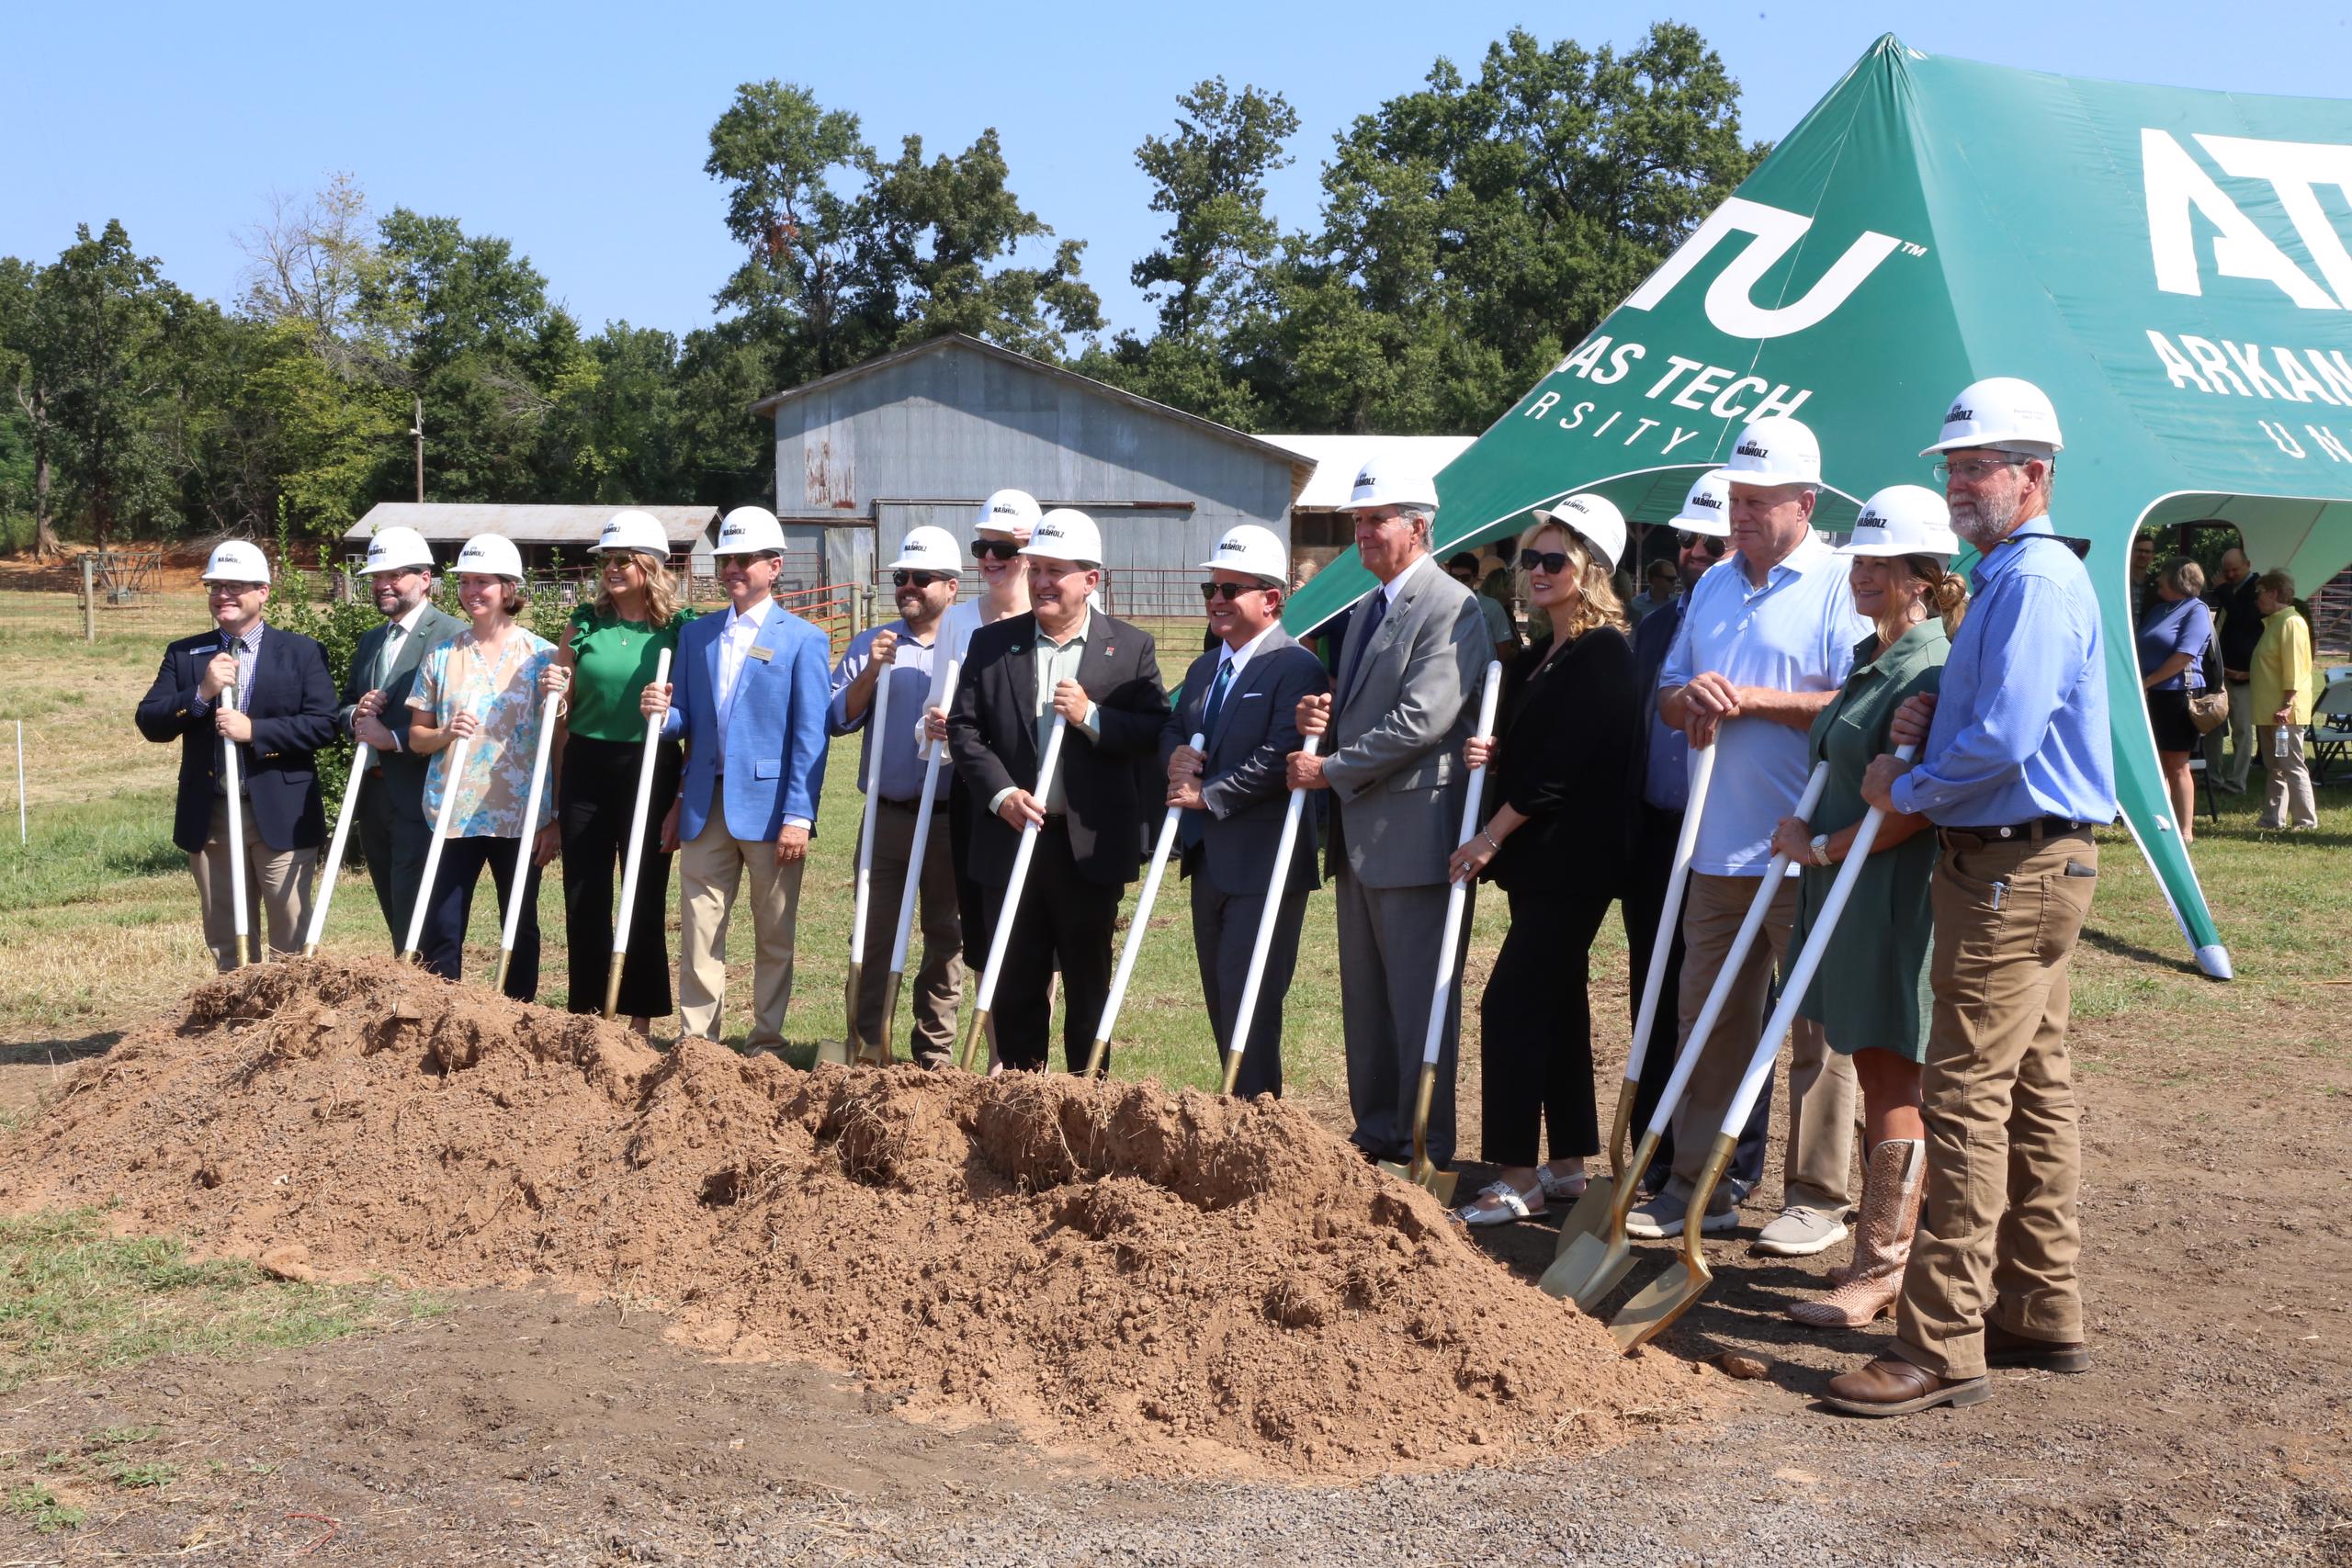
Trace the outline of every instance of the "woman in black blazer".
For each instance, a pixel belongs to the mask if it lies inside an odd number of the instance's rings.
[[[1626,536],[1622,513],[1598,496],[1566,499],[1521,537],[1520,564],[1531,603],[1547,615],[1554,634],[1527,649],[1507,678],[1504,713],[1492,746],[1474,739],[1464,745],[1465,761],[1495,769],[1487,798],[1499,800],[1486,828],[1455,852],[1449,870],[1454,878],[1486,874],[1507,894],[1511,922],[1486,989],[1481,1012],[1483,1155],[1500,1175],[1457,1214],[1468,1225],[1506,1224],[1582,1193],[1585,1158],[1599,1152],[1590,1041],[1588,952],[1618,886],[1636,785],[1643,711],[1625,614],[1610,581]],[[1551,1160],[1539,1165],[1539,1139],[1548,1124]]]

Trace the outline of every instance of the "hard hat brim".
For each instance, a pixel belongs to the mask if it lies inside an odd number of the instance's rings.
[[[1773,488],[1794,485],[1804,485],[1818,489],[1826,487],[1819,473],[1773,470],[1745,470],[1721,467],[1710,471],[1704,478],[1751,488]]]
[[[1691,532],[1720,538],[1728,538],[1728,524],[1713,516],[1696,516],[1686,513],[1672,518],[1666,525],[1678,530]]]
[[[884,570],[919,570],[948,572],[960,576],[964,569],[959,561],[953,566],[944,567],[934,561],[902,557],[888,563]]]
[[[1834,553],[1842,557],[1870,558],[1896,558],[1917,556],[1939,558],[1948,563],[1960,553],[1960,542],[1954,536],[1948,547],[1940,542],[1927,542],[1914,545],[1883,542],[1853,543],[1834,547]]]
[[[2063,443],[2016,438],[2008,439],[1990,439],[1975,435],[1965,437],[1940,441],[1922,449],[1917,455],[1923,457],[1936,456],[1953,450],[1978,448],[2008,452],[2014,455],[2045,459],[2052,459],[2063,450]]]

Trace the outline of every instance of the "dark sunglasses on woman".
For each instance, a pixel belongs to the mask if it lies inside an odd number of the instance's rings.
[[[895,586],[903,588],[910,585],[924,590],[935,582],[956,581],[955,574],[917,570],[899,570],[894,571],[892,580]]]
[[[1010,561],[1017,557],[1022,547],[1016,541],[981,538],[974,540],[971,547],[976,558],[991,558]]]
[[[1220,598],[1230,604],[1245,593],[1267,591],[1264,584],[1211,583],[1199,584],[1204,604],[1216,602]]]
[[[1520,570],[1532,572],[1540,570],[1550,575],[1560,575],[1567,570],[1569,558],[1566,552],[1540,552],[1531,548],[1525,548],[1521,551],[1519,564]]]

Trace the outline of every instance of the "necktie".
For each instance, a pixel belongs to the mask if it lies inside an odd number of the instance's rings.
[[[386,635],[379,646],[369,683],[370,689],[382,689],[388,682],[390,673],[398,658],[398,649],[404,636],[404,628],[395,620],[387,625]]]
[[[1339,696],[1343,700],[1351,689],[1365,651],[1369,647],[1384,619],[1388,606],[1388,595],[1384,588],[1377,588],[1358,609],[1351,623],[1348,637],[1348,667],[1346,674],[1338,690]]]
[[[1204,702],[1200,726],[1205,743],[1213,743],[1218,720],[1237,667],[1235,660],[1228,658],[1221,662]],[[1207,813],[1204,808],[1185,811],[1179,822],[1180,844],[1188,852],[1204,839]]]

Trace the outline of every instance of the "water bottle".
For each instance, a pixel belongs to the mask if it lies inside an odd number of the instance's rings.
[[[2288,726],[2282,724],[2276,727],[2274,741],[2274,759],[2286,760],[2290,753],[2290,730]]]

